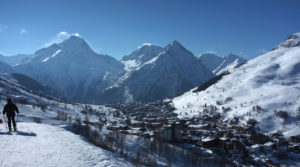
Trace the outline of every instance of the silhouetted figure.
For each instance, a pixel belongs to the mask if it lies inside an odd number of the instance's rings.
[[[7,103],[4,107],[3,111],[3,115],[5,115],[5,113],[8,119],[8,123],[9,131],[12,131],[11,126],[11,122],[13,123],[14,131],[17,131],[15,119],[15,112],[18,113],[19,113],[19,111],[16,105],[11,102],[13,101],[9,98],[8,100],[7,98]]]

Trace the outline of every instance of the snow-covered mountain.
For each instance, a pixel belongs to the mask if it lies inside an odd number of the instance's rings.
[[[210,70],[213,71],[222,63],[223,59],[222,57],[218,56],[214,53],[213,53],[207,52],[209,53],[203,53],[201,54],[197,57],[203,64],[204,65]]]
[[[202,53],[204,54],[200,54],[197,58],[209,69],[215,74],[218,75],[226,71],[231,71],[235,68],[245,63],[247,60],[240,57],[234,54],[230,54],[224,57],[217,56],[216,54],[212,53]]]
[[[80,37],[73,35],[68,39],[58,44],[54,44],[48,47],[40,49],[31,55],[24,55],[14,56],[14,58],[23,57],[18,59],[18,63],[14,62],[13,71],[27,76],[37,81],[42,85],[49,88],[55,95],[79,102],[92,103],[106,103],[136,101],[151,101],[166,98],[188,90],[195,86],[204,82],[214,76],[213,71],[218,74],[225,70],[230,70],[240,64],[242,59],[234,55],[230,55],[222,58],[212,54],[204,54],[199,57],[200,61],[176,41],[173,42],[167,46],[165,48],[147,43],[141,46],[136,50],[125,56],[119,61],[109,56],[95,53],[90,47],[85,40]]]
[[[163,49],[162,47],[146,43],[141,46],[136,50],[129,54],[124,56],[122,59],[123,64],[124,63],[126,71],[129,71],[139,67],[159,54]]]
[[[25,63],[29,61],[32,55],[24,54],[17,54],[19,55],[10,56],[6,56],[0,55],[0,61],[1,61],[8,64],[12,66],[16,66],[14,65]]]
[[[224,121],[229,121],[235,117],[241,122],[238,123],[244,125],[248,120],[253,119],[258,121],[256,127],[265,133],[281,133],[285,136],[299,135],[300,115],[300,38],[300,32],[292,35],[285,41],[273,50],[267,53],[249,61],[242,66],[233,70],[231,74],[225,76],[218,82],[205,90],[198,92],[193,89],[182,95],[173,99],[173,103],[180,118],[186,117],[199,116],[203,112],[219,112],[223,117]]]
[[[33,78],[42,84],[56,91],[61,96],[77,101],[84,102],[95,103],[97,102],[96,95],[106,88],[114,83],[124,72],[124,65],[120,62],[110,56],[98,54],[93,51],[87,43],[86,41],[79,37],[75,36],[71,36],[70,38],[58,44],[54,44],[46,48],[41,49],[35,52],[32,59],[27,63],[21,64],[14,67],[14,70],[19,73],[27,75]]]
[[[25,75],[15,73],[14,69],[8,64],[4,63],[0,61],[0,76],[6,79],[8,79],[17,83],[27,88],[28,89],[41,93],[46,94],[49,96],[55,96],[55,93],[53,92],[48,88],[42,85],[33,79]]]
[[[164,48],[160,48],[152,45],[145,45],[131,55],[124,58],[123,61],[127,60],[132,61],[139,62],[137,66],[122,76],[116,84],[106,90],[102,96],[101,101],[103,103],[129,102],[134,101],[142,101],[146,102],[158,100],[166,98],[188,90],[197,85],[206,81],[214,76],[191,52],[187,50],[177,41],[173,41]]]
[[[240,57],[234,54],[230,54],[226,56],[224,56],[222,61],[217,68],[213,70],[213,73],[218,75],[226,71],[232,72],[233,70],[234,69],[239,66],[245,63],[247,60]]]

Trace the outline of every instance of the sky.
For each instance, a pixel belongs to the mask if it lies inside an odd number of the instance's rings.
[[[55,42],[60,42],[73,34],[79,35],[89,43],[95,52],[112,56],[119,59],[135,50],[144,43],[150,43],[161,46],[165,46],[174,40],[178,41],[187,49],[196,55],[205,52],[214,52],[221,57],[233,53],[245,58],[250,59],[260,55],[275,47],[289,35],[300,31],[300,1],[296,0],[176,0],[50,0],[0,0],[0,54],[7,56],[18,54],[30,54]]]

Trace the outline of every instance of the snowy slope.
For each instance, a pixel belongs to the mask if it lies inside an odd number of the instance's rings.
[[[58,92],[61,97],[66,97],[73,100],[83,102],[94,103],[98,102],[95,96],[107,87],[114,83],[124,71],[124,65],[110,56],[98,54],[92,51],[90,47],[82,38],[75,36],[71,36],[70,38],[58,44],[54,44],[46,48],[36,51],[30,62],[13,67],[18,72],[29,76],[46,86]]]
[[[65,104],[61,101],[40,96],[11,81],[4,78],[0,77],[0,108],[3,109],[6,101],[6,97],[11,97],[15,103],[16,101],[25,100],[27,104],[16,103],[19,109],[20,113],[16,118],[17,122],[18,132],[8,133],[5,124],[0,124],[0,136],[1,140],[0,145],[0,166],[26,166],[30,167],[35,166],[79,166],[100,166],[131,166],[130,164],[122,159],[116,154],[109,152],[89,143],[86,139],[82,137],[70,132],[67,125],[56,119],[57,111],[68,113],[69,116],[74,117],[80,115],[80,111],[84,108],[84,105],[78,104]],[[102,106],[96,106],[104,111],[106,107]],[[38,107],[40,105],[46,105],[45,109]],[[3,119],[2,115],[0,118]]]
[[[158,100],[166,98],[188,90],[197,85],[204,82],[214,76],[209,70],[205,68],[201,62],[190,52],[183,47],[179,42],[175,41],[167,45],[161,52],[151,59],[140,66],[122,76],[116,84],[106,90],[100,99],[103,99],[102,103],[130,102],[133,101],[142,101],[146,102]]]
[[[31,123],[25,122],[17,123],[20,131],[15,134],[9,134],[4,132],[3,125],[1,125],[0,135],[1,137],[0,148],[1,146],[0,155],[0,166],[14,167],[19,166],[25,167],[42,166],[48,167],[49,166],[74,167],[83,167],[81,166],[90,167],[95,166],[101,167],[106,166],[110,167],[131,166],[130,164],[119,158],[110,152],[96,147],[80,137],[66,130],[62,127],[43,124]]]
[[[214,105],[218,108],[217,112],[221,113],[224,117],[225,121],[237,116],[241,117],[241,124],[245,124],[248,119],[255,118],[258,122],[257,126],[264,133],[282,132],[286,136],[299,135],[300,120],[296,117],[300,112],[298,108],[300,107],[300,46],[299,42],[300,38],[300,33],[297,33],[281,44],[276,49],[249,61],[244,65],[236,69],[229,75],[224,76],[222,80],[204,91],[193,93],[194,89],[180,96],[173,99],[173,103],[180,118],[195,116],[201,114],[204,106]],[[279,111],[285,111],[289,116],[285,119],[275,115]]]

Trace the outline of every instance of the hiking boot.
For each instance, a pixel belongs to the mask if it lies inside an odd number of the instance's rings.
[[[17,127],[15,125],[14,127],[14,131],[17,131]]]
[[[12,131],[11,126],[8,127],[10,132]]]

